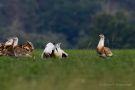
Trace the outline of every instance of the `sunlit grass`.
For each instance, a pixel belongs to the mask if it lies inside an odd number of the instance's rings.
[[[0,90],[134,90],[135,88],[134,83],[135,85],[135,50],[113,50],[114,56],[110,58],[104,58],[98,57],[95,51],[96,50],[66,50],[66,51],[69,55],[69,57],[65,59],[42,59],[40,58],[42,51],[40,50],[36,50],[33,55],[35,56],[34,58],[18,57],[0,57]]]

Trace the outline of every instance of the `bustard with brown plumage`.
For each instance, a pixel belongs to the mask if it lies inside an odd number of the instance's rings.
[[[104,44],[105,40],[105,36],[102,34],[99,35],[100,39],[97,47],[97,50],[96,50],[98,54],[102,57],[111,57],[113,54],[110,48],[106,47],[105,46]]]
[[[3,52],[2,50],[3,53],[2,53],[4,57],[5,56],[14,56],[14,47],[17,43],[18,45],[18,38],[16,37],[12,37],[8,38],[8,40],[4,43],[3,47],[4,46]],[[15,38],[17,42],[14,42],[14,40]]]
[[[18,37],[11,37],[8,39],[9,40],[5,42],[3,52],[2,50],[3,54],[3,55],[8,56],[18,56],[16,57],[21,56],[32,57],[32,52],[34,48],[33,44],[32,43],[28,41],[22,45],[19,45],[18,42]]]
[[[28,41],[21,46],[18,45],[14,47],[14,52],[15,56],[21,56],[32,57],[32,51],[34,50],[34,46],[33,46],[32,42]]]

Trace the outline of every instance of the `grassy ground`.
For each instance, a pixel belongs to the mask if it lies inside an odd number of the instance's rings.
[[[66,59],[41,59],[40,56],[42,52],[41,50],[34,51],[35,59],[31,58],[21,57],[18,58],[14,57],[0,57],[0,90],[135,90],[135,50],[115,50],[113,51],[114,55],[112,58],[106,58],[106,59],[98,57],[95,51],[93,50],[67,50],[68,54],[69,52],[69,57]]]

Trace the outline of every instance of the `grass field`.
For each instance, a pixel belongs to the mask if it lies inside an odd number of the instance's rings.
[[[95,51],[93,50],[67,50],[68,55],[70,56],[66,59],[41,59],[40,56],[42,52],[41,50],[34,51],[35,59],[31,58],[21,57],[15,58],[17,57],[0,57],[0,90],[135,90],[135,50],[115,50],[113,51],[114,55],[112,58],[104,58],[98,57]]]

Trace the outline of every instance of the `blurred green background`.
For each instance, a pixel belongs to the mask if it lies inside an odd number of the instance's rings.
[[[24,41],[28,40],[32,41],[37,48],[42,48],[48,42],[61,42],[63,43],[63,47],[68,48],[91,48],[89,49],[95,48],[98,42],[98,35],[101,33],[105,34],[106,38],[106,45],[112,48],[135,48],[135,24],[134,26],[135,20],[135,0],[0,0],[0,42],[4,42],[8,37],[13,36],[18,36],[19,38],[19,43],[23,43]]]

